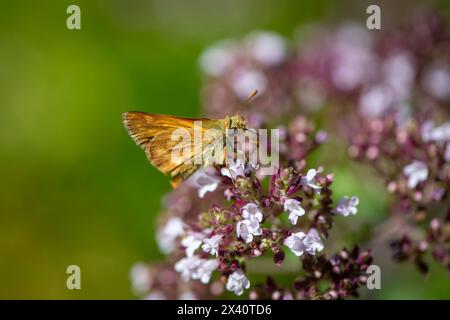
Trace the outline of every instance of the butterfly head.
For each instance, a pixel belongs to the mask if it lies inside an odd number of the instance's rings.
[[[235,116],[228,117],[228,123],[227,127],[231,129],[240,129],[244,130],[247,129],[247,121],[242,117],[238,115],[233,115]]]

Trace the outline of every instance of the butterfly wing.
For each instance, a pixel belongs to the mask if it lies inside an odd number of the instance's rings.
[[[224,120],[212,120],[205,118],[194,118],[194,119],[163,115],[151,114],[140,112],[128,112],[123,114],[123,118],[124,124],[130,136],[145,152],[149,162],[165,174],[172,177],[172,186],[175,187],[180,183],[185,180],[201,167],[210,163],[202,161],[203,157],[206,152],[215,153],[211,150],[213,143],[212,137],[204,133],[210,129],[214,129],[218,132],[224,133]],[[195,140],[194,130],[196,121],[201,121],[201,148],[196,148],[192,142]],[[180,135],[179,132],[189,135],[190,139],[181,139],[173,138]],[[181,156],[173,156],[183,150],[188,152],[181,152]]]

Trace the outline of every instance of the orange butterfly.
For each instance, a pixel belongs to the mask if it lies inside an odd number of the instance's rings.
[[[224,151],[228,129],[247,130],[246,120],[238,115],[215,120],[204,118],[187,118],[165,115],[152,114],[141,112],[128,112],[123,114],[123,121],[130,137],[145,151],[148,161],[166,175],[171,175],[171,183],[174,188],[200,168],[223,162],[225,155]],[[195,139],[180,139],[187,135]],[[197,128],[199,128],[200,136],[198,135]],[[218,140],[217,134],[221,136]]]

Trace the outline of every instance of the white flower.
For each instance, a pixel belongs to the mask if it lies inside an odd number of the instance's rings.
[[[177,272],[181,273],[181,277],[184,281],[188,281],[191,277],[191,276],[201,262],[201,259],[196,256],[192,256],[194,257],[183,258],[178,261],[175,265],[174,268]]]
[[[303,241],[306,235],[302,232],[297,232],[299,233],[294,233],[290,236],[285,239],[284,244],[297,256],[302,256],[304,252],[305,249]]]
[[[422,80],[422,84],[426,91],[430,94],[436,98],[446,101],[450,101],[450,66],[434,66],[428,69],[424,75]]]
[[[299,201],[295,199],[286,199],[284,203],[284,210],[288,212],[289,212],[289,219],[293,225],[297,224],[298,217],[299,217],[305,214],[305,211],[301,206]]]
[[[258,221],[261,222],[263,218],[263,215],[259,208],[256,204],[252,203],[249,203],[242,207],[242,215],[245,219],[249,219],[254,218]]]
[[[199,197],[202,198],[204,197],[205,193],[209,192],[213,192],[217,187],[220,184],[217,182],[212,182],[208,184],[201,187],[198,192]]]
[[[244,162],[238,160],[234,163],[230,164],[226,167],[221,168],[221,173],[222,175],[230,178],[233,179],[237,178],[238,176],[245,177],[245,171],[246,167]]]
[[[232,87],[235,93],[239,98],[243,100],[248,98],[250,94],[256,90],[261,94],[265,91],[267,84],[267,80],[264,74],[259,71],[255,70],[247,69],[249,70],[238,70],[235,74],[232,80]]]
[[[157,234],[157,241],[160,249],[163,253],[168,254],[174,250],[176,246],[176,239],[181,236],[185,233],[184,229],[184,225],[181,219],[177,217],[170,217],[162,229],[159,230]]]
[[[243,239],[246,243],[250,243],[253,239],[253,233],[252,235],[250,228],[251,230],[250,224],[252,223],[248,220],[245,220],[237,222],[236,229],[237,236]]]
[[[145,293],[150,289],[152,282],[151,276],[148,268],[146,264],[142,263],[136,263],[132,268],[130,271],[130,280],[131,278],[133,292],[137,295],[141,295]]]
[[[211,168],[207,168],[205,169],[201,169],[196,171],[187,181],[188,184],[198,189],[198,196],[202,199],[207,192],[212,192],[217,189],[220,183],[220,179],[216,176]]]
[[[244,273],[241,269],[237,269],[239,270],[234,271],[228,278],[226,286],[227,290],[231,291],[237,295],[242,295],[242,294],[244,290],[249,288],[250,287],[250,283]]]
[[[429,142],[427,141],[442,142],[446,142],[450,141],[450,122],[445,123],[438,127],[435,127],[432,121],[429,121],[425,122],[421,129],[422,133],[422,137],[424,141]]]
[[[323,250],[324,246],[322,241],[320,238],[316,229],[310,229],[307,235],[302,232],[295,233],[285,239],[284,244],[297,256],[302,256],[304,252],[306,252],[311,255],[315,255],[316,252]]]
[[[186,254],[189,258],[193,256],[195,251],[201,246],[202,242],[202,241],[205,237],[205,235],[201,233],[190,233],[189,235],[182,239],[181,243],[183,247],[185,247]]]
[[[424,181],[428,178],[428,169],[425,163],[418,161],[415,160],[410,164],[404,167],[403,171],[404,175],[408,178],[408,186],[410,189],[414,189],[418,184]]]
[[[390,107],[393,102],[393,92],[391,87],[383,84],[379,84],[364,90],[360,97],[359,102],[359,107],[362,115],[369,117],[376,117],[380,116]]]
[[[318,252],[322,251],[324,249],[324,245],[316,229],[313,228],[309,230],[309,231],[305,238],[304,237],[303,242],[305,246],[305,250],[308,254],[313,255],[315,255],[317,251]]]
[[[286,47],[285,42],[283,38],[277,34],[270,32],[259,32],[251,35],[246,39],[247,47],[248,45],[251,54],[257,61],[267,66],[273,66],[279,64],[284,60],[286,53]]]
[[[449,142],[450,140],[450,122],[447,122],[438,127],[434,128],[431,133],[431,139],[438,142]]]
[[[180,260],[176,263],[174,267],[176,271],[181,273],[181,276],[184,281],[188,281],[190,279],[199,280],[204,284],[208,283],[211,277],[212,272],[217,268],[218,264],[217,260],[208,259],[208,260],[200,258],[196,256],[187,257]]]
[[[321,187],[317,185],[316,184],[316,175],[320,172],[315,169],[311,169],[307,172],[306,176],[302,177],[301,181],[303,185],[306,185],[310,187],[316,191],[316,192],[320,192]]]
[[[260,224],[256,217],[252,216],[250,219],[246,219],[238,222],[236,226],[236,228],[237,236],[241,238],[247,243],[248,243],[252,242],[253,238],[253,236],[261,235],[262,232],[260,228]]]
[[[217,256],[218,254],[218,248],[221,240],[223,236],[221,235],[215,235],[212,237],[203,239],[203,243],[202,247],[203,251],[208,252],[212,255]]]
[[[238,237],[241,237],[246,243],[250,243],[253,239],[253,236],[261,235],[260,223],[263,219],[263,215],[259,208],[255,203],[249,203],[242,207],[242,215],[244,220],[238,222],[236,226],[236,230]]]
[[[217,269],[218,265],[218,261],[214,259],[215,260],[211,259],[206,260],[202,259],[202,263],[199,266],[196,271],[192,276],[193,279],[198,279],[204,284],[208,283],[211,277],[212,272]]]
[[[234,44],[230,41],[225,41],[206,49],[200,57],[199,62],[202,71],[211,76],[220,76],[225,73],[234,61],[235,53]]]
[[[346,196],[344,196],[339,202],[337,206],[334,210],[335,213],[342,216],[346,217],[350,215],[356,215],[357,211],[358,211],[357,207],[359,203],[359,198],[355,196],[350,197]]]
[[[383,72],[385,80],[384,81],[392,88],[395,95],[395,99],[398,101],[408,99],[411,93],[412,84],[416,75],[416,67],[413,59],[408,52],[398,52],[390,56],[383,62],[382,67]]]

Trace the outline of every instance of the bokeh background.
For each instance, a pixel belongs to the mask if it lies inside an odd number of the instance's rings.
[[[43,299],[134,298],[130,288],[129,269],[135,262],[161,259],[155,240],[155,226],[163,194],[170,190],[169,181],[147,163],[144,155],[132,142],[123,129],[120,113],[133,110],[197,117],[201,112],[199,93],[202,81],[197,61],[202,49],[219,39],[242,36],[254,30],[273,30],[290,38],[298,25],[313,23],[331,24],[349,20],[365,23],[367,4],[379,4],[382,9],[382,20],[401,20],[414,8],[423,5],[418,1],[306,1],[235,0],[223,1],[199,0],[181,0],[11,1],[0,0],[0,298]],[[429,276],[424,277],[410,264],[398,265],[386,263],[389,267],[382,270],[382,290],[369,293],[367,297],[382,299],[401,298],[450,298],[450,283],[448,275],[442,267],[433,265]],[[335,172],[337,196],[345,194],[358,194],[361,199],[360,214],[354,218],[375,223],[383,221],[385,193],[381,182],[374,179],[370,172],[347,161],[337,153],[335,161],[326,164],[328,169]],[[82,289],[71,291],[66,288],[66,267],[72,264],[80,265],[82,275]],[[81,7],[81,30],[66,29],[66,7],[75,3]],[[450,17],[450,1],[434,1],[445,16]]]

